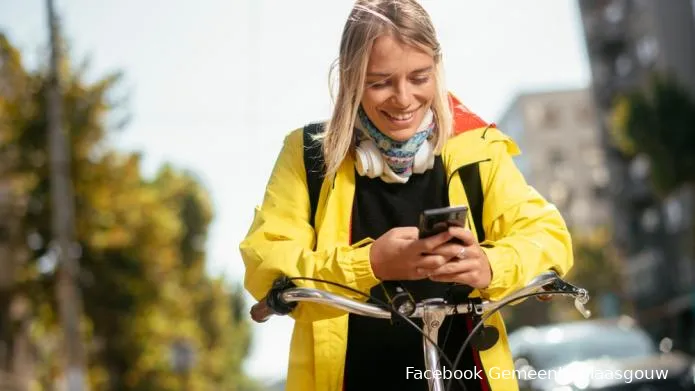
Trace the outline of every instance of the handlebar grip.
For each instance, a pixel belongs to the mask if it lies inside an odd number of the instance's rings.
[[[274,281],[271,289],[268,295],[252,306],[250,312],[251,317],[255,322],[260,323],[267,321],[272,315],[284,315],[288,314],[297,306],[297,302],[291,303],[287,303],[283,301],[281,294],[288,289],[296,287],[292,280],[285,276],[280,276]]]
[[[252,306],[250,310],[250,315],[253,321],[258,323],[262,323],[268,320],[275,312],[268,306],[266,298],[264,298]]]

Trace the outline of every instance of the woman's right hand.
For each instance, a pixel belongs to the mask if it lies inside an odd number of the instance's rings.
[[[370,251],[370,261],[374,275],[381,280],[417,280],[427,278],[431,272],[448,261],[444,256],[432,254],[434,249],[453,238],[448,231],[423,239],[419,239],[419,230],[415,227],[398,227],[389,230],[372,243]]]

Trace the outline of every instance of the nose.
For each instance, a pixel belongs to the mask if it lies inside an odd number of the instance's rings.
[[[397,88],[395,89],[393,98],[392,98],[394,105],[400,108],[406,108],[410,107],[412,100],[412,93],[410,89],[409,83],[405,81],[401,81],[397,86]]]

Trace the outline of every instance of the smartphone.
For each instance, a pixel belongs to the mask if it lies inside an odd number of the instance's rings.
[[[421,213],[419,224],[419,235],[420,239],[432,236],[447,230],[451,226],[466,227],[467,221],[468,207],[464,205],[460,206],[453,206],[426,210]]]

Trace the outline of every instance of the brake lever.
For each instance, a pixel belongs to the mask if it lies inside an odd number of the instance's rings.
[[[585,319],[591,318],[591,310],[586,309],[585,305],[589,300],[588,290],[581,288],[578,291],[574,301],[575,308],[580,312]]]
[[[591,311],[585,308],[585,304],[587,304],[589,300],[589,295],[586,289],[577,287],[559,278],[542,287],[545,291],[556,291],[563,292],[568,295],[574,297],[574,305],[578,312],[585,318],[589,318],[591,315]]]

